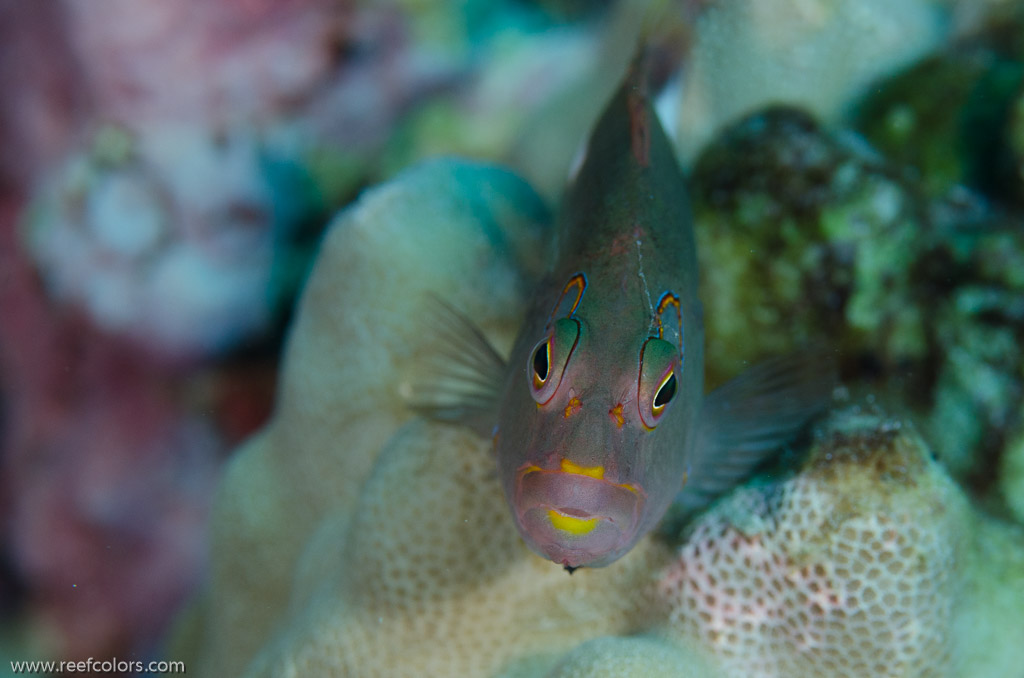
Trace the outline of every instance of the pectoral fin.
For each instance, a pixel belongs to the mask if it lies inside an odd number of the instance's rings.
[[[430,333],[439,350],[426,361],[420,374],[407,386],[406,401],[410,408],[432,419],[466,425],[483,436],[490,437],[497,419],[498,396],[506,371],[506,364],[473,322],[441,299],[432,296],[426,306],[425,332]]]
[[[830,353],[819,345],[804,351],[768,360],[755,366],[708,395],[704,400],[699,433],[688,481],[677,499],[684,509],[699,509],[748,477],[753,470],[775,454],[787,443],[793,440],[812,417],[828,405],[836,382],[834,362]]]

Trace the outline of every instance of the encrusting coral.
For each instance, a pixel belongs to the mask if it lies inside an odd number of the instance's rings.
[[[214,527],[214,571],[207,594],[184,623],[175,658],[194,657],[189,665],[198,675],[297,676],[659,676],[784,676],[853,675],[1000,677],[1024,660],[1012,638],[1024,583],[1024,539],[1017,528],[998,525],[974,511],[911,427],[851,408],[834,415],[794,474],[743,487],[694,521],[684,535],[650,535],[612,567],[580,570],[572,575],[531,553],[517,537],[499,489],[488,442],[461,428],[411,418],[399,395],[420,359],[438,346],[417,320],[422,294],[429,289],[475,317],[499,346],[508,346],[523,295],[543,256],[544,214],[531,191],[505,172],[447,161],[416,168],[371,192],[332,227],[302,303],[289,347],[278,410],[268,429],[237,454],[222,489]]]
[[[661,580],[662,591],[673,607],[669,627],[684,636],[696,636],[720,658],[731,676],[945,676],[955,648],[952,613],[959,598],[968,511],[964,497],[931,457],[920,438],[897,422],[845,411],[835,416],[796,476],[782,481],[741,489],[700,519],[680,550],[678,561]]]
[[[486,441],[456,427],[414,421],[402,427],[381,453],[350,520],[332,519],[314,541],[322,547],[306,554],[298,575],[299,597],[291,602],[296,614],[286,629],[259,656],[246,675],[263,677],[325,675],[401,677],[436,676],[536,676],[566,649],[595,636],[628,634],[642,628],[657,607],[652,573],[669,558],[666,546],[648,540],[635,549],[620,567],[580,571],[570,578],[563,570],[532,554],[519,539],[507,513]]]

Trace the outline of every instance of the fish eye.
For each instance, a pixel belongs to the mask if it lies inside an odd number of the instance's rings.
[[[676,377],[673,369],[667,376],[658,390],[655,396],[652,409],[655,413],[659,413],[671,401],[675,394],[676,390]]]
[[[653,430],[679,390],[677,373],[681,368],[678,348],[673,344],[658,338],[649,338],[642,348],[637,402],[640,417],[645,429]]]
[[[569,360],[578,342],[581,327],[577,320],[570,318],[561,318],[553,323],[547,336],[534,348],[529,357],[528,372],[531,394],[538,405],[544,405],[552,399],[558,388]]]
[[[533,357],[533,383],[535,389],[542,388],[547,379],[549,374],[551,345],[551,338],[549,337],[536,348]]]

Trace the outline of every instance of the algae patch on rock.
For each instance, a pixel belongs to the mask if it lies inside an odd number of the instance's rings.
[[[745,363],[792,350],[811,339],[824,339],[841,357],[844,378],[862,390],[870,390],[896,409],[912,413],[934,450],[955,475],[980,496],[996,483],[995,471],[1007,448],[1006,434],[1016,429],[1024,379],[1024,365],[1017,347],[1024,334],[1024,241],[1016,225],[979,200],[932,196],[922,183],[848,133],[827,131],[801,110],[773,107],[737,122],[706,148],[694,167],[693,180],[706,326],[706,368],[712,385],[736,373]]]

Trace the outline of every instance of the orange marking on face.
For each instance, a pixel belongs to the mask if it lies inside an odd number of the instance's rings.
[[[620,428],[624,425],[623,408],[623,404],[619,403],[609,411],[609,415],[613,418],[618,428]]]
[[[582,405],[581,401],[578,397],[574,396],[569,400],[568,404],[564,410],[564,418],[568,418],[572,415],[580,411]]]

